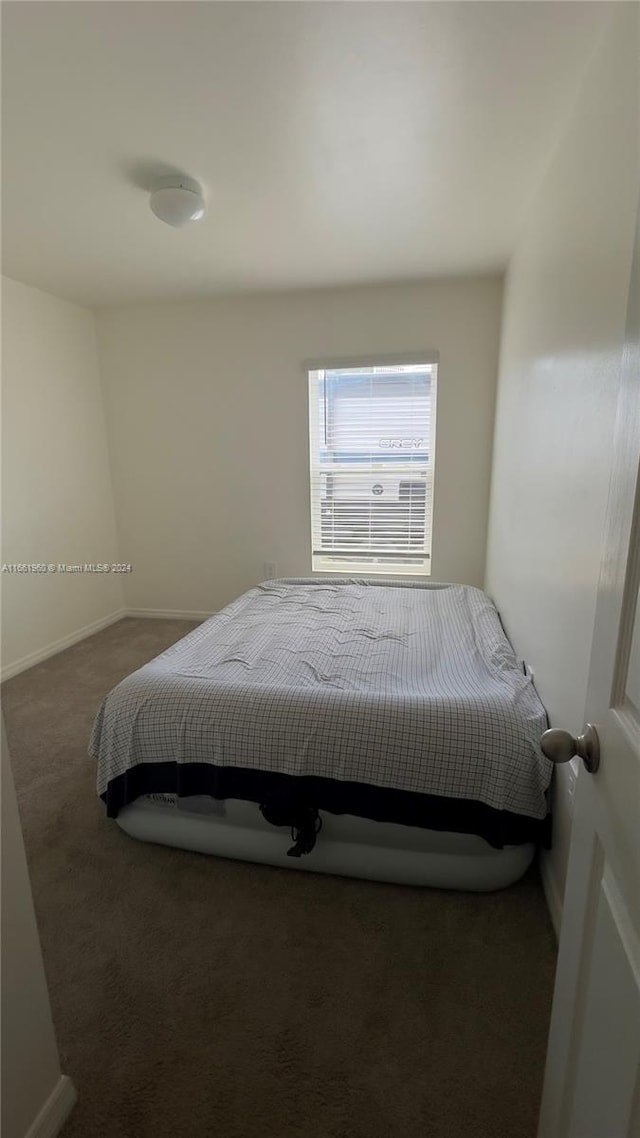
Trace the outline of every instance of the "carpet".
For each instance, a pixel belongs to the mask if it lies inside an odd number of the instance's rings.
[[[62,1068],[74,1081],[80,1099],[63,1132],[64,1138],[439,1138],[535,1138],[555,964],[555,942],[536,869],[506,891],[484,895],[412,888],[315,875],[226,860],[135,842],[107,819],[94,791],[95,771],[86,748],[95,711],[109,687],[187,633],[192,622],[127,618],[5,683],[3,705]]]

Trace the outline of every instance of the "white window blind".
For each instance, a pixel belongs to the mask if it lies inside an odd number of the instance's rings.
[[[317,369],[309,371],[312,549],[313,570],[429,574],[430,568],[435,426],[436,363],[407,364]]]

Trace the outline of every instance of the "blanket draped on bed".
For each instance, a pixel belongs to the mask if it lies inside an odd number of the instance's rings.
[[[250,590],[154,660],[122,681],[104,700],[93,729],[89,751],[98,761],[98,790],[111,817],[141,794],[166,793],[246,799],[274,809],[284,798],[301,809],[324,810],[442,830],[477,833],[495,846],[548,838],[548,790],[553,766],[541,753],[539,740],[547,719],[530,677],[505,637],[494,605],[482,591],[462,585],[432,586],[412,582],[381,585],[371,581],[302,579],[266,582]]]

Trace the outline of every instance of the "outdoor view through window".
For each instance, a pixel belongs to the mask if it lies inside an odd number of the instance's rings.
[[[436,362],[368,366],[320,368],[309,371],[312,550],[312,569],[330,571],[428,574],[430,570],[435,424]]]

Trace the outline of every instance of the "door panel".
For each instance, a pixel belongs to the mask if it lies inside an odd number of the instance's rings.
[[[638,966],[639,943],[627,908],[614,879],[606,867],[596,887],[597,905],[588,939],[583,948],[584,966],[584,987],[580,994],[583,1010],[581,1029],[576,1047],[574,1104],[570,1113],[570,1138],[601,1138],[605,1135],[627,1135],[638,1075],[637,1057],[640,1052],[640,972]],[[606,986],[599,979],[608,976]],[[599,1072],[596,1080],[591,1076],[594,1071]],[[598,860],[602,865],[601,851]]]
[[[630,285],[626,338],[621,360],[621,375],[611,488],[594,633],[585,720],[595,724],[600,738],[601,766],[594,776],[581,769],[578,781],[538,1138],[640,1138],[640,608],[638,601],[640,566],[640,213]]]
[[[631,703],[633,713],[636,717],[640,717],[640,611],[637,601],[636,593],[636,609],[631,642],[629,664],[626,680],[626,698]]]

